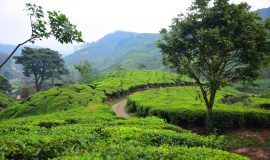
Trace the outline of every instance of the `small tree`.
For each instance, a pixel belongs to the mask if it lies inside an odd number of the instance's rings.
[[[0,91],[6,91],[10,92],[12,88],[12,87],[8,80],[4,77],[0,75]]]
[[[14,59],[16,60],[15,64],[21,64],[25,67],[23,68],[24,72],[24,75],[28,77],[34,76],[35,86],[37,91],[40,91],[42,87],[42,83],[46,80],[47,80],[51,78],[60,78],[60,75],[67,74],[68,70],[64,68],[64,60],[62,59],[60,54],[56,51],[51,50],[47,48],[40,48],[40,49],[25,47],[22,51],[22,55],[20,56],[15,56]],[[59,75],[57,76],[54,75]]]
[[[123,72],[125,69],[122,64],[117,64],[115,67],[115,69],[117,73],[118,77],[120,77],[120,85],[122,88],[124,81],[124,79],[123,78],[125,73]]]
[[[145,69],[146,67],[146,65],[142,63],[139,63],[137,68],[141,70]]]
[[[220,87],[224,86],[228,83],[238,81],[253,81],[257,76],[261,65],[262,59],[267,50],[265,44],[267,39],[268,33],[259,16],[254,12],[250,12],[250,7],[247,3],[233,4],[229,4],[228,0],[214,0],[213,5],[210,5],[211,0],[196,0],[190,8],[187,15],[180,15],[174,19],[169,31],[165,29],[161,30],[162,39],[158,41],[158,46],[161,50],[163,54],[163,61],[167,64],[176,69],[181,73],[187,75],[195,80],[201,91],[203,99],[206,105],[208,113],[212,111],[217,91]],[[206,79],[205,83],[201,82]]]
[[[74,65],[74,68],[79,71],[81,76],[80,79],[80,83],[85,83],[89,82],[92,75],[92,68],[89,62],[90,61],[84,60],[84,62],[82,64]]]
[[[3,67],[6,62],[10,59],[20,46],[21,46],[29,42],[33,43],[37,40],[41,40],[43,38],[48,38],[52,36],[58,41],[63,44],[64,43],[71,43],[74,41],[79,42],[83,42],[82,35],[82,33],[76,29],[76,26],[72,24],[66,16],[66,15],[59,12],[53,11],[47,11],[48,17],[48,19],[45,18],[44,12],[42,7],[34,4],[27,3],[26,6],[26,10],[28,13],[30,20],[31,26],[31,30],[32,32],[30,38],[23,42],[17,45],[10,55],[4,60],[2,64],[0,64],[0,69]]]

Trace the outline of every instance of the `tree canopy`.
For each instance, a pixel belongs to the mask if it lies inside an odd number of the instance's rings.
[[[42,83],[46,80],[53,78],[59,79],[60,75],[67,74],[68,70],[64,68],[64,60],[62,59],[60,54],[56,51],[46,48],[33,48],[25,47],[22,51],[22,55],[20,56],[15,56],[14,59],[16,60],[15,64],[21,64],[25,67],[23,68],[24,72],[23,72],[25,76],[29,77],[33,76],[33,77],[35,81],[36,90],[39,91],[42,89]]]
[[[74,68],[79,71],[81,76],[80,79],[80,83],[85,83],[89,82],[90,79],[92,75],[92,68],[89,62],[90,61],[84,60],[85,61],[81,64],[74,65]]]
[[[42,7],[34,4],[26,3],[26,10],[30,19],[31,29],[31,34],[30,38],[23,42],[17,45],[15,49],[12,52],[5,60],[1,65],[0,63],[0,70],[4,65],[13,55],[19,47],[29,42],[35,43],[36,40],[40,40],[44,38],[55,37],[56,40],[63,44],[63,43],[82,42],[83,42],[82,35],[82,33],[76,29],[76,25],[73,25],[66,16],[65,14],[59,12],[53,11],[47,11],[47,16],[44,12]]]
[[[240,81],[246,82],[253,81],[257,76],[264,56],[267,51],[266,42],[268,37],[268,33],[266,27],[262,22],[261,18],[254,12],[250,12],[250,6],[246,3],[234,4],[230,4],[228,0],[196,0],[189,9],[186,15],[181,14],[174,18],[169,30],[163,28],[161,31],[162,38],[158,42],[158,46],[161,50],[163,54],[163,59],[164,63],[176,69],[181,73],[185,74],[194,79],[201,89],[201,93],[207,107],[208,112],[212,111],[216,93],[219,88],[231,82]]]
[[[12,86],[11,85],[8,80],[4,77],[0,75],[0,91],[11,91]]]

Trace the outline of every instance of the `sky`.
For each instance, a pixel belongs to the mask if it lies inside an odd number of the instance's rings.
[[[34,3],[42,6],[46,10],[55,10],[65,13],[72,23],[77,25],[78,30],[82,31],[85,42],[91,42],[96,41],[107,34],[118,30],[145,33],[158,33],[161,28],[168,27],[171,23],[172,18],[176,17],[180,13],[185,13],[187,8],[191,5],[192,0],[0,0],[0,43],[7,44],[13,44],[15,45],[28,39],[31,33],[29,18],[24,10],[26,2]],[[46,47],[56,50],[65,55],[73,52],[75,46],[80,44],[62,45],[53,39],[49,39],[47,40],[37,41],[35,45]],[[243,1],[247,2],[252,6],[252,10],[257,10],[255,9],[270,7],[270,0],[231,0],[232,3],[239,3]]]

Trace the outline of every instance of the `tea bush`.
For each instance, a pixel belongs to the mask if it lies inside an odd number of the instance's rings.
[[[39,92],[24,100],[20,101],[16,103],[12,106],[0,113],[0,119],[3,119],[13,117],[19,117],[33,115],[37,115],[51,113],[62,110],[66,110],[77,107],[86,106],[91,102],[94,103],[101,103],[106,99],[105,95],[101,92],[93,89],[88,85],[74,84],[76,85],[58,87],[54,87],[45,91]]]
[[[204,103],[198,96],[198,88],[192,87],[172,87],[170,88],[152,89],[142,92],[133,94],[129,96],[128,101],[128,110],[131,112],[136,112],[140,116],[156,116],[160,117],[164,119],[168,122],[186,127],[190,125],[205,126],[206,108]],[[215,128],[222,132],[227,129],[240,128],[238,127],[245,128],[254,128],[266,127],[266,128],[270,126],[270,111],[247,106],[231,105],[226,104],[222,103],[223,96],[234,95],[238,95],[239,92],[231,88],[226,88],[218,92],[212,114],[211,115],[211,120]]]
[[[117,72],[118,71],[100,73],[91,79],[91,84],[95,86],[97,90],[99,90],[104,91],[106,95],[113,95],[122,94],[134,89],[142,89],[145,87],[149,88],[154,87],[164,86],[185,84],[193,84],[193,81],[189,78],[172,73],[168,72],[164,72],[155,70],[123,70],[125,71],[121,71]]]
[[[218,159],[221,157],[226,157],[232,159],[247,159],[244,157],[217,149],[225,149],[225,143],[223,139],[214,135],[208,136],[201,136],[180,128],[166,123],[162,120],[154,117],[122,119],[116,118],[108,106],[100,104],[93,104],[87,107],[72,108],[67,111],[60,111],[50,114],[25,117],[1,121],[0,126],[0,157],[3,159],[46,159],[51,158],[74,159],[94,158],[107,159],[117,159],[121,158],[130,159],[152,159],[169,158],[183,159],[187,158],[189,153],[191,158],[204,159],[212,158],[213,159]]]

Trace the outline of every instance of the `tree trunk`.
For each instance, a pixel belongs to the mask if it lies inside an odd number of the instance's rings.
[[[39,92],[41,89],[41,84],[36,81],[35,84],[36,91]]]
[[[210,88],[210,95],[209,104],[207,106],[207,111],[208,113],[212,112],[212,110],[214,103],[217,90],[216,88]]]
[[[38,78],[36,75],[35,78],[35,87],[37,92],[40,91],[41,91],[42,86],[42,82],[43,82],[41,78]]]

